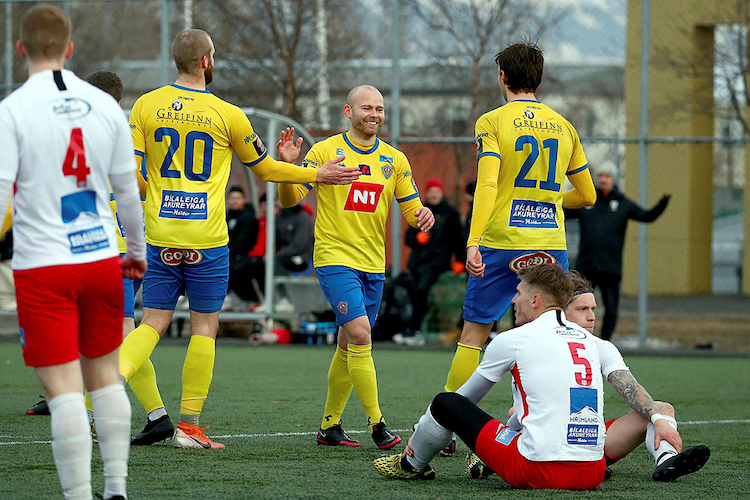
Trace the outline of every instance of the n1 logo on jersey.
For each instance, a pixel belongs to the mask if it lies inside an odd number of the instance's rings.
[[[349,211],[371,213],[375,213],[377,209],[380,198],[385,186],[381,184],[360,182],[352,182],[352,184],[343,210]]]

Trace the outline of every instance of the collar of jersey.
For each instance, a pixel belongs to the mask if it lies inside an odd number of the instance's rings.
[[[346,132],[342,134],[344,140],[348,146],[356,152],[360,154],[369,154],[373,152],[378,148],[379,144],[379,140],[377,137],[374,144],[371,148],[367,150],[363,150],[355,146],[348,137]]]
[[[537,103],[541,102],[539,100],[525,99],[517,99],[510,102],[532,102]]]
[[[171,84],[171,86],[185,91],[201,93],[209,93],[210,95],[210,91],[206,89],[207,90],[200,90],[192,89],[175,84]]]

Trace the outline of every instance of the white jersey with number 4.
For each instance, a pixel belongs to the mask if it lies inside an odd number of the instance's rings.
[[[498,335],[487,348],[484,360],[477,369],[477,373],[492,382],[499,382],[504,372],[511,372],[513,379],[512,389],[521,427],[518,448],[521,455],[532,462],[569,461],[584,462],[600,460],[603,456],[605,433],[603,414],[604,391],[603,380],[613,371],[627,368],[619,352],[613,344],[599,339],[575,324],[566,320],[561,310],[547,311],[534,321]],[[509,441],[517,434],[506,427],[496,438],[499,442]]]
[[[82,80],[68,70],[56,71],[48,70],[33,75],[18,89],[0,103],[0,178],[15,183],[13,202],[14,216],[13,224],[14,242],[13,268],[19,270],[49,266],[92,262],[119,255],[115,226],[109,206],[109,176],[135,171],[132,140],[127,121],[119,105],[111,96]]]

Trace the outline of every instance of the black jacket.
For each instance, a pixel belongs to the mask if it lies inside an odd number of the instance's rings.
[[[258,234],[258,223],[252,205],[248,204],[244,210],[227,210],[227,221],[229,241],[230,259],[238,257],[246,257],[248,253],[254,246],[256,242]]]
[[[293,207],[284,209],[277,215],[276,224],[277,252],[277,257],[282,260],[290,258],[294,256],[301,256],[305,261],[305,266],[309,263],[312,258],[314,239],[314,222],[309,213],[302,209],[301,204]]]
[[[441,270],[450,270],[451,255],[455,254],[457,259],[461,260],[466,241],[462,239],[462,230],[459,212],[444,200],[437,205],[424,205],[434,213],[435,221],[433,228],[427,233],[430,240],[423,244],[418,242],[417,237],[420,230],[410,226],[405,236],[405,242],[412,250],[407,266],[411,269],[430,267],[435,267]]]
[[[606,196],[597,188],[597,200],[595,205],[581,209],[565,211],[566,218],[580,218],[580,243],[578,259],[575,268],[585,274],[588,270],[602,272],[622,277],[622,255],[628,219],[632,219],[641,222],[653,222],[662,214],[667,206],[669,199],[668,195],[663,196],[657,204],[651,210],[645,210],[626,197],[616,187]]]

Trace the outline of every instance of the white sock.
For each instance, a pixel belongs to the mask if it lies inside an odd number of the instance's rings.
[[[92,499],[91,476],[91,466],[92,444],[84,397],[82,393],[66,393],[48,401],[51,418],[52,448],[55,463],[65,499]]]
[[[416,430],[413,436],[411,445],[414,451],[414,456],[406,456],[407,461],[417,470],[424,468],[438,453],[450,443],[453,437],[453,433],[436,422],[432,415],[429,406],[427,412],[421,417]]]
[[[677,454],[676,450],[667,440],[661,440],[660,444],[658,449],[655,449],[655,428],[654,424],[649,422],[647,426],[645,442],[647,448],[654,458],[657,466],[661,464],[665,460]],[[677,431],[677,421],[672,417],[665,415],[665,420]]]
[[[154,421],[158,419],[163,416],[167,415],[166,409],[162,407],[163,408],[158,408],[148,413],[148,420],[150,421]]]
[[[126,481],[128,470],[128,460],[130,444],[131,416],[131,406],[123,385],[118,383],[93,391],[89,392],[95,416],[95,424],[104,467],[105,485],[103,497],[108,498],[117,495],[126,496]]]

